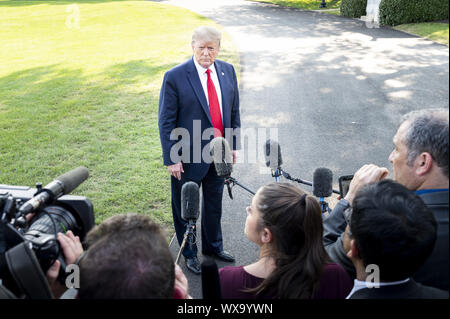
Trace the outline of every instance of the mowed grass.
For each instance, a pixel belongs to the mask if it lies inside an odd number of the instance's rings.
[[[429,22],[431,23],[421,23],[405,24],[396,26],[395,29],[396,29],[433,40],[442,44],[449,45],[449,24],[447,23]]]
[[[170,182],[167,170],[163,165],[157,121],[159,92],[164,72],[192,55],[190,44],[192,31],[199,25],[215,25],[212,21],[183,9],[147,1],[8,1],[0,0],[0,184],[34,186],[35,182],[41,182],[45,185],[61,174],[79,166],[87,166],[91,177],[71,194],[85,196],[93,202],[97,223],[114,214],[132,212],[148,215],[172,232],[172,220],[170,200]],[[220,57],[238,66],[238,56],[229,38],[224,35]]]
[[[254,1],[270,3],[285,6],[302,9],[309,10],[317,10],[322,9],[320,6],[322,1],[320,0],[252,0]],[[325,9],[340,8],[340,6],[341,0],[326,0],[326,8],[323,9]]]

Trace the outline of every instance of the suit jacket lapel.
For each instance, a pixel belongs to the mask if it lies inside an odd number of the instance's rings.
[[[228,88],[226,78],[227,74],[225,74],[221,67],[220,62],[219,64],[216,59],[215,63],[214,61],[214,66],[216,70],[221,89],[222,103],[222,109],[223,127],[225,128],[230,126],[230,120],[228,116],[229,112],[228,111],[227,99],[225,98],[228,93]]]
[[[207,100],[200,81],[197,70],[193,61],[192,59],[191,61],[188,65],[188,79],[201,105],[204,111],[208,118],[211,125],[212,125],[212,121],[211,119],[209,107],[207,103]]]

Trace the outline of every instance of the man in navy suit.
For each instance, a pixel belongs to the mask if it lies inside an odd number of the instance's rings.
[[[224,179],[218,176],[209,154],[209,143],[214,137],[221,136],[227,139],[233,149],[233,160],[236,161],[236,150],[240,147],[239,134],[240,122],[238,86],[235,71],[231,64],[216,59],[220,49],[221,33],[212,27],[199,27],[193,32],[192,41],[193,57],[168,71],[164,76],[159,101],[159,129],[164,163],[171,176],[172,211],[175,229],[178,241],[181,245],[186,228],[186,222],[181,217],[181,193],[182,185],[189,180],[201,185],[203,198],[201,219],[202,227],[202,254],[214,256],[222,260],[232,262],[235,258],[223,250],[221,226],[222,202]],[[197,256],[197,246],[185,245],[183,252],[187,268],[197,274],[201,273],[200,265]]]

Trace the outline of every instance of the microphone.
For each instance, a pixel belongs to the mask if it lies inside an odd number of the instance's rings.
[[[281,149],[279,143],[276,141],[268,139],[266,142],[265,147],[265,154],[266,166],[271,168],[274,172],[275,171],[281,167],[282,162]]]
[[[232,192],[230,184],[236,184],[243,188],[255,196],[255,192],[242,185],[235,179],[231,175],[233,168],[233,158],[232,153],[227,140],[222,137],[216,137],[211,141],[210,146],[210,151],[218,177],[223,177],[227,186],[229,196],[232,200],[233,198]]]
[[[230,177],[233,169],[233,160],[232,153],[228,144],[227,140],[222,137],[216,137],[211,141],[210,146],[211,155],[213,160],[216,171],[218,176],[226,178]]]
[[[183,184],[181,192],[181,214],[182,218],[186,221],[195,223],[199,216],[199,186],[194,182],[190,181]]]
[[[324,201],[324,197],[328,197],[332,195],[333,191],[332,186],[332,180],[333,176],[331,170],[327,168],[319,168],[314,171],[313,176],[313,192],[314,196],[319,197],[320,201],[321,210],[323,214],[327,212],[328,208],[328,204]]]
[[[331,196],[333,191],[332,187],[332,183],[333,175],[330,169],[326,168],[318,168],[314,171],[313,176],[313,192],[314,196],[319,197],[327,197]]]
[[[215,261],[209,258],[202,262],[201,266],[202,272],[201,271],[202,281],[202,289],[203,299],[208,300],[217,300],[222,298],[221,293],[221,285],[217,265]]]
[[[20,216],[24,216],[42,207],[46,204],[51,202],[55,200],[63,195],[68,194],[76,188],[82,183],[89,177],[89,173],[87,168],[80,166],[58,177],[42,189],[38,189],[38,193],[32,198],[25,203],[19,208],[18,215]]]
[[[199,186],[194,182],[190,181],[183,184],[181,191],[181,215],[182,219],[188,222],[181,246],[177,255],[175,263],[178,263],[179,259],[187,241],[191,249],[194,243],[194,239],[193,239],[196,222],[199,216]]]

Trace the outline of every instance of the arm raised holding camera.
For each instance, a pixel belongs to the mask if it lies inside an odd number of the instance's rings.
[[[355,174],[349,186],[348,192],[344,198],[339,201],[330,214],[323,222],[324,229],[323,238],[323,243],[327,252],[332,260],[340,265],[354,278],[356,274],[353,264],[350,259],[346,256],[346,252],[343,245],[344,241],[345,230],[347,225],[344,215],[344,212],[351,207],[355,194],[365,185],[376,182],[385,178],[388,174],[387,168],[382,167],[372,164],[368,164],[361,167]]]
[[[389,172],[387,168],[378,166],[373,164],[368,164],[361,167],[355,174],[350,184],[348,192],[344,199],[351,205],[353,204],[353,200],[355,196],[359,189],[368,184],[377,182],[383,179],[387,176]]]

